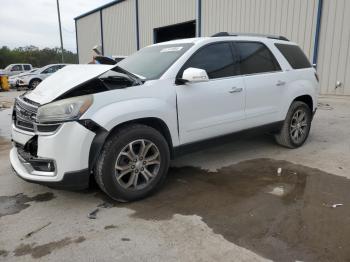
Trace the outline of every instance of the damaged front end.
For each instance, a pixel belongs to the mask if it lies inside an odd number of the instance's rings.
[[[82,115],[92,106],[94,99],[93,94],[144,84],[142,79],[116,66],[96,65],[75,65],[65,67],[42,82],[36,89],[21,96],[16,99],[12,117],[12,138],[14,146],[10,153],[10,160],[15,173],[23,179],[32,182],[67,188],[79,189],[88,186],[90,173],[89,156],[90,149],[96,135],[95,130],[84,124],[87,120],[81,121]]]

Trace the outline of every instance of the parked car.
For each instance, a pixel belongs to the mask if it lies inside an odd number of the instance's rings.
[[[171,41],[153,45],[142,49],[116,65],[81,65],[67,66],[43,82],[34,90],[18,98],[13,115],[12,138],[15,144],[10,153],[10,161],[18,176],[28,181],[57,187],[80,188],[86,187],[92,174],[103,191],[115,200],[130,201],[148,196],[160,187],[166,176],[170,160],[178,155],[183,149],[204,141],[247,129],[263,127],[265,132],[267,128],[275,135],[277,143],[288,148],[297,148],[304,144],[309,134],[312,120],[316,109],[319,89],[318,76],[305,55],[297,45],[282,37],[232,35],[223,33],[218,36]]]
[[[33,69],[29,71],[24,72],[17,75],[10,76],[8,79],[9,79],[9,83],[11,87],[12,88],[16,87],[18,84],[19,77],[23,77],[29,75],[27,74],[32,74],[36,72],[38,69],[36,68],[34,69]]]
[[[33,69],[31,64],[9,64],[5,69],[1,70],[0,71],[0,75],[6,75],[10,76],[19,74],[25,72],[27,72]]]
[[[67,65],[65,64],[50,64],[39,69],[32,73],[23,75],[24,76],[19,76],[17,82],[16,80],[16,85],[19,87],[27,87],[31,90],[35,88],[38,85],[46,78],[65,66]]]

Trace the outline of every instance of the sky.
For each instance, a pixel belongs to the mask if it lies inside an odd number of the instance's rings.
[[[60,47],[60,43],[58,21],[56,0],[0,0],[1,7],[0,10],[0,47],[5,45],[11,48],[32,45],[42,48],[47,47]],[[76,53],[75,25],[74,20],[75,17],[112,1],[113,0],[59,0],[62,26],[63,42],[64,48]]]

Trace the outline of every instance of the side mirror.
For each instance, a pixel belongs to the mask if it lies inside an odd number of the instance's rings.
[[[187,68],[183,73],[182,79],[181,79],[183,83],[189,82],[191,83],[204,82],[209,80],[209,78],[206,71],[202,69],[196,68]]]

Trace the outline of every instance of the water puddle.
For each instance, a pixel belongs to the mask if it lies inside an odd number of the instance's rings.
[[[16,214],[29,207],[30,206],[29,202],[44,202],[49,201],[55,198],[54,194],[50,192],[46,192],[48,193],[39,194],[33,197],[29,197],[22,193],[16,195],[10,196],[0,196],[0,218],[3,216],[11,215]]]
[[[347,246],[350,242],[350,180],[314,169],[284,161],[280,161],[269,159],[256,159],[243,162],[211,172],[192,167],[171,168],[164,188],[154,196],[137,202],[126,204],[111,203],[119,207],[126,207],[135,211],[133,217],[148,220],[167,220],[172,218],[174,214],[189,215],[198,215],[216,233],[221,235],[227,240],[275,261],[345,261],[350,259],[350,250]],[[333,203],[342,203],[345,205],[331,208]],[[278,174],[279,167],[283,171]]]
[[[17,256],[31,255],[34,258],[40,258],[49,254],[53,251],[59,249],[60,249],[73,243],[80,243],[86,240],[85,237],[81,236],[75,239],[74,239],[67,237],[58,241],[56,241],[41,245],[36,245],[35,243],[27,244],[22,244],[17,247],[14,251],[14,255]]]

